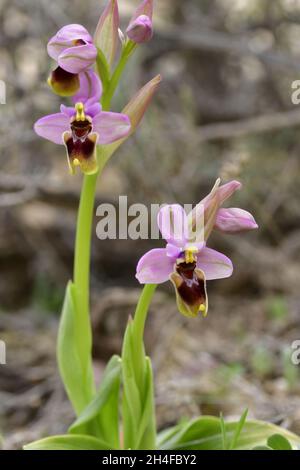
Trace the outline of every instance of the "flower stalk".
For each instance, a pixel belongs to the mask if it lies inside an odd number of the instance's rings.
[[[85,175],[84,178],[81,192],[79,208],[78,214],[75,246],[74,265],[74,281],[78,294],[78,305],[81,315],[85,316],[89,316],[89,295],[90,273],[90,263],[91,243],[94,206],[96,187],[99,172],[93,175]]]
[[[109,81],[106,91],[103,95],[102,100],[102,106],[105,111],[109,109],[111,101],[121,78],[128,61],[135,50],[137,45],[131,41],[127,41],[124,45],[122,51],[120,59]]]

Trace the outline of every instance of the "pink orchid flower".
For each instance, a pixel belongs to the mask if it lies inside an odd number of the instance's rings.
[[[95,63],[97,55],[97,49],[93,43],[93,39],[86,29],[82,25],[76,24],[71,24],[63,27],[52,37],[48,43],[47,48],[49,56],[58,63],[58,67],[54,70],[49,78],[48,83],[56,93],[62,96],[71,96],[78,91],[80,83],[80,75],[90,69]]]
[[[34,126],[35,132],[40,136],[57,144],[65,145],[67,152],[69,167],[73,175],[78,165],[85,174],[92,174],[98,171],[98,164],[96,154],[96,148],[97,144],[106,145],[125,137],[130,133],[131,127],[130,120],[128,116],[124,114],[109,112],[103,112],[99,103],[102,91],[101,82],[95,73],[90,71],[81,75],[81,86],[79,92],[73,97],[74,107],[67,107],[61,104],[60,113],[49,115],[42,118],[37,121]]]
[[[153,0],[144,0],[139,7],[138,7],[130,21],[129,25],[126,31],[128,38],[134,42],[138,44],[142,43],[147,42],[152,39],[153,33],[153,23],[152,19],[153,15]]]
[[[176,204],[164,206],[158,213],[158,225],[161,233],[167,244],[165,248],[154,249],[145,254],[140,260],[137,266],[136,277],[141,284],[159,284],[171,280],[175,288],[178,308],[183,315],[190,317],[197,317],[199,310],[206,317],[208,309],[208,301],[205,281],[230,277],[233,271],[233,266],[231,260],[223,254],[206,246],[208,238],[213,228],[220,230],[225,233],[234,233],[247,230],[252,230],[258,227],[252,215],[240,209],[220,209],[221,205],[242,185],[234,181],[221,186],[219,179],[210,194],[204,198],[187,216],[182,206]]]

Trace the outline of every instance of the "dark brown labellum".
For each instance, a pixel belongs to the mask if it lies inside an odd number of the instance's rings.
[[[188,305],[200,305],[206,303],[206,297],[205,284],[203,280],[198,277],[195,271],[196,263],[186,263],[184,262],[177,265],[176,268],[177,273],[181,276],[182,281],[181,285],[177,287],[178,293],[184,302]]]

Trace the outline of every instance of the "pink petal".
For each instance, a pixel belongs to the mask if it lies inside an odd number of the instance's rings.
[[[89,68],[95,63],[97,55],[97,51],[96,47],[92,44],[86,44],[84,45],[71,47],[66,49],[60,54],[58,58],[58,62],[59,66],[68,72],[75,74],[77,74],[85,71]]]
[[[76,111],[74,107],[72,107],[66,106],[62,104],[60,107],[60,111],[71,119],[76,113]]]
[[[99,114],[102,110],[100,103],[97,103],[89,104],[89,100],[85,105],[85,110],[86,114],[93,118]]]
[[[258,226],[253,216],[248,212],[242,209],[238,208],[228,208],[224,209],[219,209],[216,220],[214,228],[222,232],[227,233],[237,233],[245,231],[257,229]]]
[[[164,206],[159,212],[157,220],[158,226],[163,237],[167,242],[173,245],[180,247],[184,247],[188,239],[188,223],[186,214],[183,207],[177,204]]]
[[[69,130],[70,124],[69,117],[62,113],[58,113],[56,114],[49,115],[40,119],[35,123],[34,128],[35,131],[39,136],[49,140],[57,144],[64,144],[62,135],[65,131]]]
[[[130,131],[131,127],[129,117],[123,114],[108,112],[102,112],[93,118],[93,131],[99,133],[99,144],[105,145],[113,142],[123,137],[127,136]]]
[[[80,83],[80,88],[78,92],[72,97],[72,101],[75,105],[77,102],[81,102],[85,104],[89,101],[89,103],[99,101],[102,95],[102,84],[97,74],[93,70],[89,70],[84,72],[80,73],[79,77]]]
[[[233,271],[233,266],[231,260],[223,254],[215,250],[209,248],[205,248],[197,255],[197,267],[203,271],[207,280],[219,279],[226,278],[231,276]]]
[[[163,249],[154,249],[150,251],[143,256],[138,263],[137,268],[136,277],[141,284],[158,284],[163,283],[167,281],[174,268],[174,260],[167,256],[166,249],[162,248]]]
[[[88,43],[92,43],[92,38],[86,29],[82,25],[76,24],[71,24],[65,26],[58,31],[48,42],[47,49],[49,56],[55,60],[58,60],[59,55],[67,48],[71,47],[74,41],[81,40]]]
[[[182,248],[171,244],[172,243],[168,243],[166,246],[166,252],[167,256],[173,259],[175,263],[176,260],[180,255],[182,251]]]
[[[80,39],[87,42],[92,42],[92,37],[84,26],[80,24],[70,24],[63,27],[56,33],[55,37],[56,37],[58,41],[73,41],[80,40]]]

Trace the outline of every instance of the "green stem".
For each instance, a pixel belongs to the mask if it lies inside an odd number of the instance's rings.
[[[150,304],[154,293],[157,287],[157,284],[146,284],[143,289],[137,305],[134,317],[134,327],[133,325],[135,336],[141,343],[143,340],[145,325]]]
[[[77,223],[77,229],[75,247],[74,272],[74,282],[78,295],[77,299],[78,303],[78,308],[82,316],[89,316],[89,293],[90,271],[90,257],[92,230],[94,203],[98,173],[94,175],[85,175],[82,188]]]
[[[105,111],[109,110],[111,101],[118,85],[125,68],[128,61],[135,49],[136,49],[137,45],[130,40],[123,48],[120,59],[116,68],[110,80],[107,90],[103,96],[102,101],[103,110]]]
[[[96,62],[97,71],[102,83],[103,89],[103,94],[105,95],[110,79],[110,73],[109,66],[105,57],[102,51],[98,47],[98,50]]]

